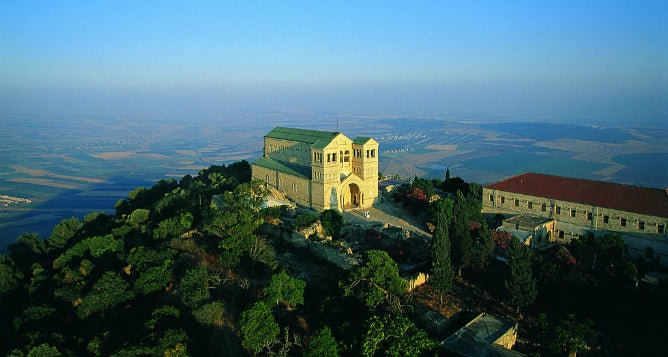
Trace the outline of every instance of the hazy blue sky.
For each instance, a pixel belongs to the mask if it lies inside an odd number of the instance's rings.
[[[173,1],[4,1],[0,2],[0,113],[119,115],[153,118],[214,118],[230,120],[240,113],[294,112],[312,111],[357,115],[413,116],[557,120],[639,120],[668,121],[668,1],[401,1],[348,2],[344,1],[217,1],[205,2]]]

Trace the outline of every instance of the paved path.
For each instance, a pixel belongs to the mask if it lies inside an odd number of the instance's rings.
[[[415,226],[399,216],[386,212],[380,210],[380,209],[373,207],[374,208],[352,210],[343,212],[343,215],[346,222],[355,223],[373,223],[375,222],[383,224],[387,223],[393,226],[399,226],[406,230],[417,232],[428,237],[432,235],[422,229]],[[364,214],[367,210],[370,214],[370,218],[365,218]]]

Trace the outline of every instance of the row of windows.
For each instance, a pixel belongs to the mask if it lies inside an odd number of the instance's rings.
[[[656,232],[661,234],[665,233],[665,226],[662,224],[656,224]],[[569,216],[573,218],[577,218],[578,214],[577,209],[569,209]],[[637,230],[645,230],[645,226],[646,226],[644,221],[637,221]],[[622,217],[619,218],[619,223],[621,227],[627,227],[627,219]],[[592,212],[584,211],[586,220],[591,221],[593,220],[593,216]],[[555,215],[561,215],[562,206],[555,206]],[[603,223],[608,224],[610,219],[609,215],[602,215]],[[533,209],[533,202],[527,200],[527,209]],[[520,206],[520,199],[514,199],[514,204],[515,208]],[[541,211],[546,212],[547,207],[545,203],[541,203]],[[501,195],[500,200],[501,204],[505,204],[505,197]],[[490,194],[489,197],[490,202],[494,202],[494,196]]]
[[[346,149],[345,153],[344,151],[340,151],[337,157],[337,153],[328,153],[326,162],[337,162],[337,158],[341,163],[350,161],[350,151]],[[321,153],[313,153],[313,162],[323,163],[323,158]]]
[[[541,210],[542,212],[546,212],[547,208],[546,203],[541,203]],[[520,200],[518,199],[514,199],[514,206],[519,208],[520,204]],[[527,201],[527,208],[529,209],[533,209],[533,202],[529,201]],[[500,200],[501,204],[505,204],[505,196],[500,196]],[[489,198],[490,202],[494,202],[494,197],[490,193]]]
[[[284,183],[282,179],[279,178],[278,181],[278,186],[279,188],[283,188],[284,187]],[[292,184],[292,190],[295,192],[297,192],[297,185],[294,181]],[[267,174],[265,177],[265,182],[268,184],[270,184],[270,175]]]
[[[338,159],[341,163],[350,161],[350,150],[340,151],[338,155]],[[313,162],[319,163],[323,163],[323,157],[321,153],[313,153]],[[337,162],[337,153],[328,153],[326,162]],[[366,150],[366,158],[374,158],[376,154],[376,149]],[[356,158],[362,158],[362,149],[353,149],[353,156]]]

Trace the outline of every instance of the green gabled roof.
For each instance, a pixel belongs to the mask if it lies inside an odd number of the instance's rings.
[[[312,175],[311,168],[302,165],[284,162],[264,157],[260,157],[253,162],[253,165],[255,165],[288,174],[302,178],[306,179],[311,180]]]
[[[280,127],[276,127],[268,133],[265,137],[273,138],[297,142],[306,143],[314,146],[317,142],[318,147],[324,147],[330,143],[339,133],[337,132],[332,132],[312,130]]]
[[[366,144],[372,138],[368,137],[357,137],[353,140],[353,144],[362,145]]]

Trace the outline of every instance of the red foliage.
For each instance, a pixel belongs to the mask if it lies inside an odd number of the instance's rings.
[[[476,221],[469,221],[469,230],[472,231],[473,231],[480,228],[482,225],[482,224]]]
[[[555,259],[559,262],[563,264],[570,265],[575,265],[577,262],[575,258],[573,257],[568,249],[562,246],[555,254]]]
[[[407,194],[407,198],[413,200],[427,200],[427,197],[423,190],[419,188],[415,187]]]
[[[506,249],[509,245],[513,235],[511,233],[503,231],[495,231],[492,237],[494,242],[496,246],[503,248],[501,249]]]

